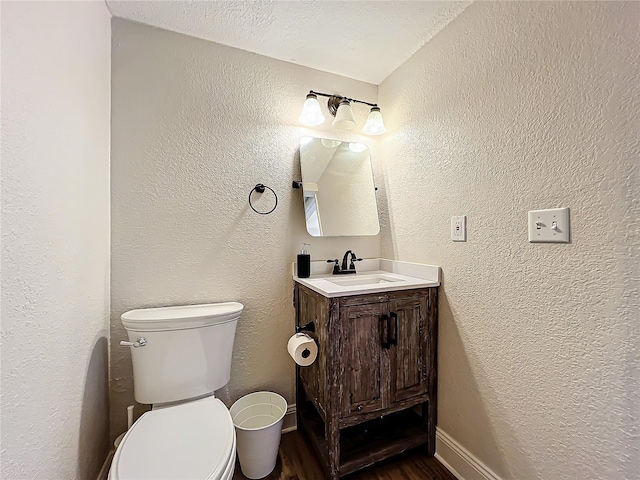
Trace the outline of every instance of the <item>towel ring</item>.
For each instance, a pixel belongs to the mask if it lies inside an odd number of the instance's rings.
[[[278,204],[278,199],[277,195],[273,189],[263,184],[258,184],[250,191],[248,199],[249,204],[253,211],[261,215],[266,215],[272,213],[276,208]],[[261,194],[265,192],[265,188],[269,190],[273,193],[275,199],[275,203],[272,209],[266,212],[257,211],[252,204],[251,197],[254,191]]]

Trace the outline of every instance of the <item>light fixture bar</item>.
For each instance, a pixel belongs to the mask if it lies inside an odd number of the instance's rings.
[[[310,90],[309,94],[314,94],[318,96],[321,96],[329,98],[336,97],[334,98],[344,99],[350,102],[352,102],[364,104],[373,107],[378,107],[378,105],[376,104],[363,101],[356,99],[345,97],[338,95],[329,94],[318,92],[311,90]]]

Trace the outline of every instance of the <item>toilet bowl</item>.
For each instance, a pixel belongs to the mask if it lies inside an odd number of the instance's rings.
[[[127,479],[146,480],[175,479],[231,480],[234,472],[236,447],[235,431],[229,411],[219,399],[210,397],[174,406],[155,409],[145,413],[136,421],[125,435],[114,456],[108,480],[123,480]]]
[[[226,385],[230,377],[230,368],[236,325],[244,306],[236,302],[228,303],[140,309],[127,312],[120,317],[131,341],[120,343],[131,348],[134,377],[134,396],[138,402],[152,404],[152,410],[143,414],[125,434],[115,453],[109,473],[109,480],[232,480],[236,456],[236,435],[230,412],[222,402],[214,396],[214,391]]]

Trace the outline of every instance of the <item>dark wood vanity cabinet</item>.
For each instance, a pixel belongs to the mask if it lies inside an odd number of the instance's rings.
[[[298,429],[305,432],[327,469],[328,478],[335,479],[416,446],[423,445],[432,456],[435,452],[437,313],[437,287],[353,296],[327,298],[297,283],[294,296],[298,327],[313,325],[313,331],[306,331],[317,342],[319,349],[318,359],[310,367],[297,367],[297,405]]]

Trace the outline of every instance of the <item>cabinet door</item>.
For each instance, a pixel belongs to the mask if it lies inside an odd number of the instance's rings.
[[[397,344],[393,346],[389,352],[390,357],[391,389],[390,387],[391,403],[395,403],[414,396],[427,393],[427,363],[428,359],[427,344],[427,298],[405,299],[399,299],[390,303],[391,331],[392,342]]]
[[[388,350],[382,347],[383,340],[382,335],[386,335],[385,320],[389,305],[385,303],[374,303],[365,305],[349,306],[340,308],[340,319],[342,328],[341,341],[341,366],[343,370],[342,397],[342,414],[346,416],[380,410],[386,402],[383,398],[383,385],[388,385],[389,380],[388,369],[383,367],[388,364]]]

